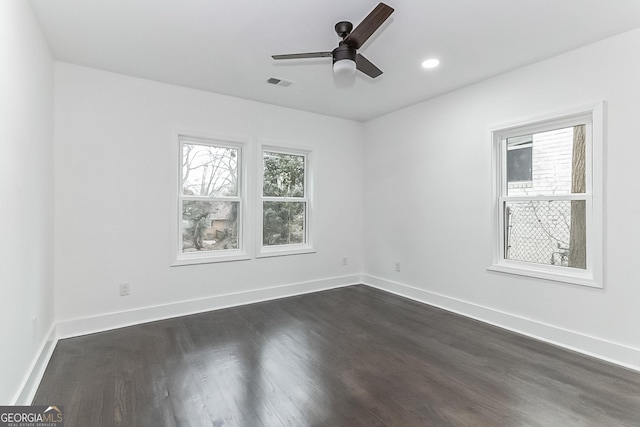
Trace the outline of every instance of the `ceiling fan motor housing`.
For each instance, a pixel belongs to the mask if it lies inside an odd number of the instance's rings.
[[[341,43],[339,46],[332,51],[332,56],[334,65],[337,61],[345,60],[350,60],[355,62],[356,58],[356,49],[346,44]]]

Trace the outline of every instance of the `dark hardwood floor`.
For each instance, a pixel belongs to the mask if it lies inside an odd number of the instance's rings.
[[[64,405],[65,427],[122,426],[466,426],[478,427],[529,426],[640,426],[640,373],[629,370],[365,286],[350,287],[162,321],[59,341],[33,403],[40,405]]]

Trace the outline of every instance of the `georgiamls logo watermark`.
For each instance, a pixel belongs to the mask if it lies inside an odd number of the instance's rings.
[[[0,427],[63,427],[64,423],[63,411],[62,406],[0,406]]]

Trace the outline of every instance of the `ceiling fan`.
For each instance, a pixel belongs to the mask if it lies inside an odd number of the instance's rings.
[[[369,38],[386,20],[395,10],[382,2],[377,5],[357,27],[353,30],[353,23],[346,21],[338,22],[335,26],[335,31],[342,39],[337,47],[332,51],[290,54],[272,55],[273,60],[296,59],[301,59],[325,57],[332,57],[334,74],[342,76],[353,75],[357,69],[372,78],[376,78],[382,74],[382,71],[357,51]]]

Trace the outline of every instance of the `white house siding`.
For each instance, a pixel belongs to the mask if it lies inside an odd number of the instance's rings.
[[[573,127],[536,134],[533,135],[533,159],[532,163],[533,171],[533,193],[549,195],[552,194],[569,194],[571,191],[571,167],[572,161]]]

